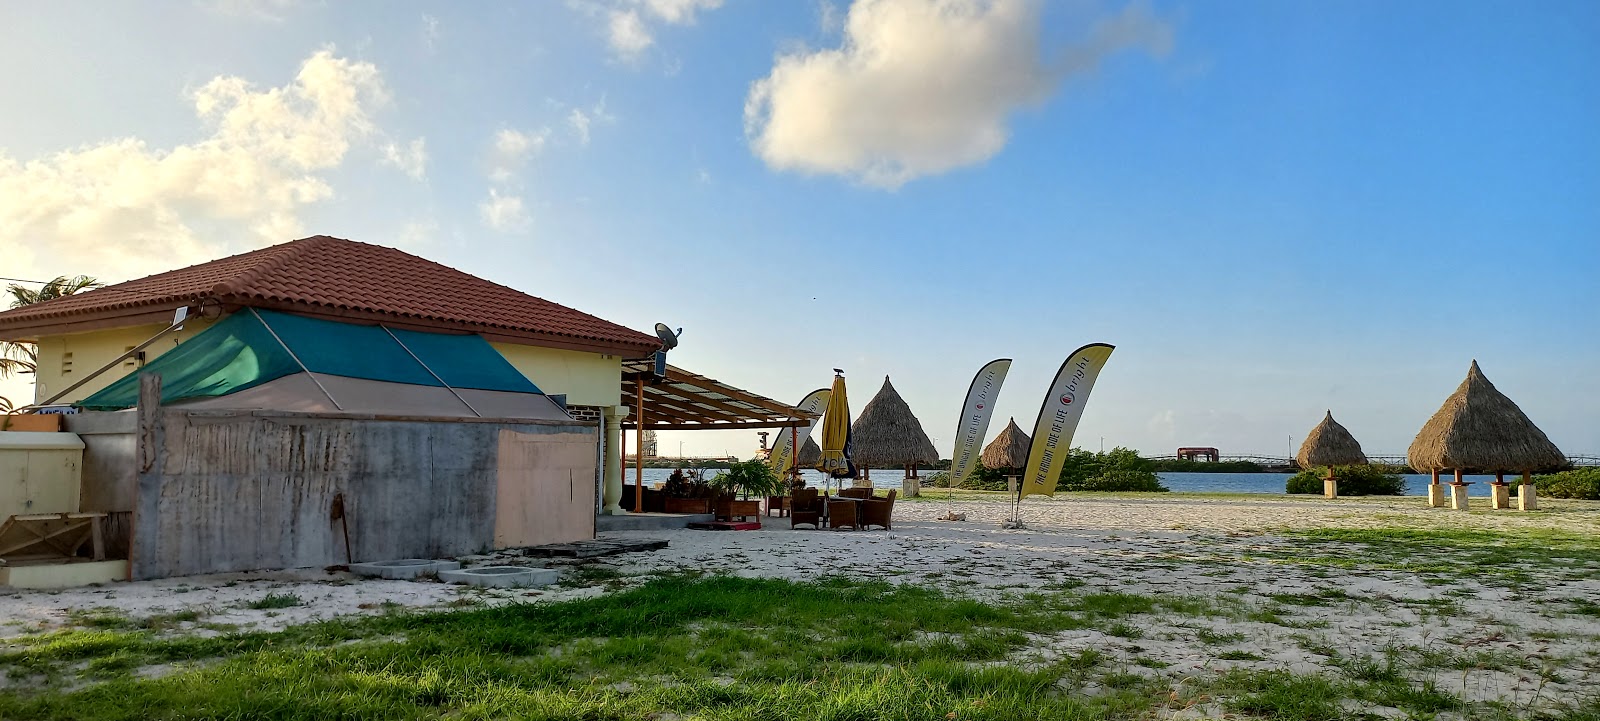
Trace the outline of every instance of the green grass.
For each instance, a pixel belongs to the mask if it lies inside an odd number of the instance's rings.
[[[248,608],[257,610],[280,609],[299,606],[303,604],[302,599],[291,593],[269,593],[261,598],[244,604]]]
[[[0,668],[12,675],[42,674],[50,680],[39,688],[0,690],[0,718],[57,719],[241,718],[317,719],[644,718],[668,713],[706,718],[951,718],[974,719],[1122,717],[1141,713],[1160,699],[1147,680],[1093,674],[1103,659],[1092,650],[1046,662],[1014,663],[1032,637],[1161,608],[1167,602],[1138,595],[1063,595],[1043,607],[1027,603],[988,605],[919,587],[831,579],[808,583],[724,577],[659,579],[602,598],[464,611],[381,615],[315,623],[276,633],[241,633],[215,637],[167,636],[144,630],[89,628],[25,638],[0,655]],[[1091,697],[1060,693],[1096,679],[1110,690]],[[136,670],[164,662],[180,664],[161,678],[140,678]],[[102,681],[84,686],[66,676],[75,673]]]
[[[1600,571],[1600,535],[1536,528],[1484,530],[1468,529],[1423,529],[1403,527],[1385,527],[1361,529],[1324,528],[1284,531],[1296,547],[1260,554],[1261,558],[1282,563],[1343,568],[1430,574],[1441,584],[1465,577],[1483,581],[1518,584],[1544,580],[1551,574],[1567,577],[1588,577]]]

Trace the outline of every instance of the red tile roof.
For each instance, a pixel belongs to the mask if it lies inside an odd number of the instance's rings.
[[[227,305],[270,307],[324,315],[399,319],[409,324],[519,337],[544,338],[640,355],[660,346],[657,338],[391,248],[323,236],[315,236],[0,313],[0,332],[12,329],[126,315],[142,310],[156,311],[213,299]]]

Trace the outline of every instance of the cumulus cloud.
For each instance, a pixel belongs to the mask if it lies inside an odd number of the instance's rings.
[[[478,206],[483,223],[494,230],[505,232],[518,232],[526,229],[530,223],[523,199],[514,195],[506,195],[496,188],[491,188],[487,199]]]
[[[653,36],[640,17],[636,10],[616,11],[610,12],[608,31],[608,40],[612,49],[623,58],[635,58],[654,42]]]
[[[770,74],[752,84],[745,106],[746,130],[753,152],[773,169],[842,175],[876,187],[895,188],[910,180],[984,162],[1001,150],[1007,142],[1007,121],[1014,112],[1046,100],[1067,76],[1093,69],[1104,56],[1134,47],[1159,55],[1169,50],[1172,28],[1139,4],[1096,24],[1080,44],[1046,54],[1040,46],[1040,0],[856,0],[844,22],[842,44],[838,48],[780,53]]]
[[[378,69],[369,63],[351,61],[321,50],[302,63],[294,79],[281,87],[258,88],[240,77],[218,76],[191,92],[193,108],[209,134],[194,142],[161,149],[131,137],[91,144],[23,162],[0,151],[0,243],[16,273],[39,277],[85,273],[109,280],[130,278],[298,237],[304,233],[297,215],[304,206],[331,198],[334,192],[323,175],[341,164],[354,143],[366,143],[377,133],[371,113],[388,100]]]
[[[502,183],[510,181],[523,166],[529,158],[542,150],[549,134],[549,130],[523,131],[512,129],[503,129],[496,133],[490,155],[489,177],[491,181]]]
[[[658,25],[693,25],[700,13],[718,8],[723,4],[723,0],[569,0],[569,5],[592,16],[604,18],[608,43],[614,54],[625,60],[635,60],[655,43],[655,30]]]
[[[494,135],[489,156],[488,178],[491,184],[487,198],[479,204],[480,218],[487,227],[502,232],[521,232],[529,226],[529,220],[523,200],[516,193],[519,184],[519,174],[530,158],[542,151],[550,134],[549,127],[531,131],[502,129]]]
[[[426,167],[428,158],[425,146],[425,139],[418,138],[403,146],[391,142],[384,145],[381,149],[383,163],[397,168],[413,179],[420,181],[426,178]]]

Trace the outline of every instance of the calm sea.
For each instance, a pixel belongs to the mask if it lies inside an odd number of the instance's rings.
[[[1269,494],[1283,495],[1289,474],[1279,473],[1161,473],[1162,483],[1174,492],[1211,492]],[[873,470],[872,480],[876,488],[899,488],[903,471],[897,469]],[[1406,482],[1406,495],[1425,495],[1430,476],[1417,474],[1402,476]],[[646,484],[665,481],[671,474],[671,469],[647,469],[643,471]],[[823,487],[825,480],[822,473],[805,469],[802,473],[810,486]],[[1473,492],[1484,493],[1484,488],[1494,476],[1469,476],[1465,479],[1474,482]],[[629,482],[633,481],[635,469],[627,468],[624,477]],[[707,469],[707,476],[715,475],[717,471]],[[930,475],[932,471],[922,471],[923,475]],[[833,480],[832,485],[837,488],[838,482]]]

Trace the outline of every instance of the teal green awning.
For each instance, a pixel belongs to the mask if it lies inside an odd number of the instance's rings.
[[[323,374],[423,386],[539,394],[540,390],[478,335],[448,335],[338,322],[265,310],[244,309],[229,316],[146,365],[140,373],[156,372],[162,375],[162,404],[188,399],[224,396],[303,371]],[[86,410],[115,410],[133,407],[137,402],[139,374],[129,374],[75,405]]]

